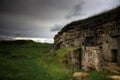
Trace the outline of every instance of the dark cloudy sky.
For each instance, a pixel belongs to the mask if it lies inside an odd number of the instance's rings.
[[[0,0],[0,36],[20,36],[25,37],[44,38],[48,38],[52,39],[57,32],[66,24],[74,20],[76,20],[86,18],[93,15],[98,14],[101,12],[111,9],[119,5],[120,4],[120,0]]]

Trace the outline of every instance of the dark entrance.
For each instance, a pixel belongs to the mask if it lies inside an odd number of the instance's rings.
[[[113,49],[111,50],[112,58],[112,62],[118,63],[117,62],[117,53],[118,53],[117,49]]]

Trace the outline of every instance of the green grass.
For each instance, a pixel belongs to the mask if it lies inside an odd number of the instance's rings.
[[[56,54],[57,52],[57,57],[59,58],[64,57],[64,55],[70,51],[76,50],[78,47],[69,47],[67,48],[62,48],[58,50],[57,50]]]
[[[71,76],[73,72],[78,71],[76,70],[70,69],[66,67],[63,63],[60,62],[58,58],[60,58],[64,56],[66,52],[76,49],[75,47],[73,48],[67,48],[61,49],[57,51],[58,55],[57,56],[53,56],[49,53],[51,45],[52,44],[42,43],[36,43],[32,41],[0,41],[0,80],[70,80]],[[90,73],[90,80],[107,80],[103,73],[96,73],[92,72],[94,73]]]
[[[50,55],[49,51],[51,44],[43,43],[35,43],[31,41],[26,41],[21,43],[20,41],[16,41],[12,42],[0,42],[0,80],[69,80],[69,77],[71,73],[71,71],[65,67],[62,63],[58,62],[55,57]]]
[[[90,72],[89,75],[89,79],[92,80],[112,80],[108,77],[108,73],[104,72],[100,72],[92,71],[94,72]]]

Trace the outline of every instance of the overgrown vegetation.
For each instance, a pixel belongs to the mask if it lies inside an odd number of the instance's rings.
[[[69,48],[64,48],[58,49],[56,53],[57,53],[57,57],[60,58],[64,57],[64,55],[70,51],[76,50],[78,47],[67,47]]]
[[[57,56],[52,56],[49,52],[49,50],[51,46],[51,44],[45,43],[36,43],[32,41],[1,41],[0,44],[0,80],[70,80],[72,73],[76,71],[68,68],[63,64],[57,60],[57,58],[63,56],[64,54],[65,53],[71,50],[76,49],[74,48],[64,49],[58,50],[58,53],[61,53]],[[103,74],[101,73],[91,73],[90,76],[90,80],[107,80],[105,76],[100,76]],[[98,79],[99,78],[101,79]]]
[[[62,33],[72,29],[76,29],[75,28],[77,29],[78,27],[78,30],[81,29],[79,30],[84,29],[92,29],[96,27],[96,26],[103,25],[105,23],[111,22],[114,21],[119,21],[120,17],[119,15],[120,13],[120,6],[116,7],[115,9],[105,12],[102,13],[98,15],[98,14],[95,15],[86,19],[75,21],[68,24],[60,31],[58,35],[55,36],[57,37],[62,34]],[[98,22],[100,23],[95,23]],[[118,23],[119,25],[119,22]]]
[[[108,73],[104,72],[99,72],[93,71],[95,72],[90,72],[89,77],[90,80],[112,80],[108,77]]]
[[[66,68],[63,64],[60,63],[55,60],[55,57],[50,55],[49,51],[51,44],[43,43],[36,43],[32,41],[4,41],[0,42],[0,80],[69,80],[69,76],[71,72],[70,70]]]

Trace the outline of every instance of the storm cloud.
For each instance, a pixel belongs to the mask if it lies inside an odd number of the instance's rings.
[[[82,11],[82,6],[84,3],[84,1],[81,1],[79,4],[75,5],[72,11],[67,15],[66,14],[66,19],[71,19],[73,17],[81,16],[85,14],[82,13],[83,9]]]
[[[81,19],[92,16],[93,15],[95,15],[103,12],[111,9],[116,7],[116,6],[120,5],[120,1],[118,0],[88,0],[90,1],[86,0],[80,0],[80,3],[76,4],[70,12],[66,15],[66,19],[77,18],[77,19]]]
[[[56,31],[60,31],[62,29],[63,25],[57,24],[54,25],[54,26],[50,28],[50,31],[54,31],[52,32]]]
[[[62,27],[68,23],[75,20],[82,19],[98,14],[104,11],[109,10],[119,5],[120,5],[120,1],[118,0],[80,0],[0,0],[0,36],[16,36],[16,34],[20,34],[20,36],[25,37],[44,38],[50,38],[52,39],[56,33],[62,29]]]

